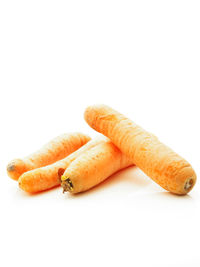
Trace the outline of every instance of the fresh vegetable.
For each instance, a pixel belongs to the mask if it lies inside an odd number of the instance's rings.
[[[110,138],[111,141],[128,157],[145,173],[161,186],[165,189],[176,194],[185,195],[194,187],[196,180],[196,175],[191,165],[184,159],[158,140],[158,138],[152,134],[146,131],[129,119],[123,115],[109,107],[104,105],[89,106],[85,112],[85,120],[92,128]]]
[[[60,185],[61,181],[60,182],[60,177],[64,172],[65,170],[71,163],[73,161],[79,156],[89,149],[105,141],[103,141],[108,139],[103,137],[101,138],[97,138],[93,140],[90,141],[71,154],[69,155],[65,158],[54,163],[50,165],[32,170],[25,173],[21,175],[18,181],[19,183],[20,188],[27,192],[31,193],[35,193],[49,189],[54,187]]]
[[[11,161],[7,166],[7,172],[10,177],[15,180],[19,180],[17,179],[24,173],[30,170],[31,170],[44,166],[46,166],[55,162],[65,157],[79,148],[89,141],[91,138],[88,136],[84,134],[80,133],[67,133],[69,134],[64,134],[55,138],[45,145],[39,150],[32,154],[22,159],[16,159]]]
[[[95,186],[103,181],[111,175],[120,170],[133,164],[125,155],[124,156],[121,152],[109,139],[83,153],[76,159],[72,162],[61,177],[62,182],[61,185],[63,188],[63,192],[68,191],[72,193],[77,193],[85,191]]]

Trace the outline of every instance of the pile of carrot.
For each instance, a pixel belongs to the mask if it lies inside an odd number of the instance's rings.
[[[20,188],[29,193],[37,193],[61,185],[64,192],[77,193],[85,191],[97,185],[118,171],[132,165],[136,165],[153,180],[163,188],[170,192],[180,195],[185,195],[193,188],[196,182],[196,175],[191,165],[183,158],[158,140],[156,136],[148,132],[120,113],[105,105],[96,105],[88,107],[85,111],[84,117],[89,126],[98,132],[102,134],[102,136],[92,140],[89,136],[81,133],[72,133],[64,134],[55,138],[35,152],[21,159],[13,159],[7,166],[7,173],[12,179],[17,180]]]

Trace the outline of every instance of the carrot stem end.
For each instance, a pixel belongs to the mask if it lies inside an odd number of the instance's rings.
[[[63,189],[63,193],[68,192],[66,191],[71,192],[73,192],[74,189],[72,181],[70,180],[71,179],[64,176],[61,176],[61,185]]]
[[[189,192],[192,188],[194,185],[194,180],[191,178],[187,179],[187,181],[185,182],[184,189],[187,191],[185,192]]]
[[[14,171],[15,169],[15,164],[13,163],[9,163],[7,166],[7,171],[10,172]]]

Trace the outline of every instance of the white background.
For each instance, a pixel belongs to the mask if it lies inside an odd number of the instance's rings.
[[[1,266],[88,266],[151,266],[172,267],[200,266],[199,242],[200,238],[200,185],[199,181],[188,196],[179,197],[166,192],[136,168],[130,168],[118,173],[96,188],[86,193],[75,196],[62,194],[61,187],[32,197],[18,188],[18,184],[6,176],[6,165],[11,159],[24,156],[32,152],[54,137],[65,132],[80,131],[95,136],[95,132],[84,122],[83,113],[87,105],[98,103],[107,104],[125,114],[146,129],[157,135],[160,139],[189,161],[199,176],[200,166],[199,156],[200,142],[199,116],[200,112],[199,100],[200,80],[200,1],[125,1],[94,1],[52,1],[48,0],[20,1],[0,0],[0,117],[1,122],[0,155],[0,201],[1,209],[0,232],[1,253],[0,262]]]

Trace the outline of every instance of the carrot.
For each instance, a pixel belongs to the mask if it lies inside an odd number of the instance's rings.
[[[123,115],[109,107],[104,105],[95,105],[87,108],[84,115],[86,121],[92,128],[110,138],[113,143],[126,155],[145,173],[163,188],[173,193],[183,195],[188,193],[193,187],[196,181],[196,175],[191,165],[184,159],[162,143],[153,134],[149,133]]]
[[[33,169],[51,164],[65,157],[89,141],[91,138],[81,133],[67,133],[69,134],[64,134],[55,138],[45,145],[39,150],[32,154],[22,159],[15,159],[10,162],[7,166],[7,172],[10,177],[15,180],[19,180],[18,179],[23,173]]]
[[[82,154],[75,160],[69,166],[61,177],[62,182],[61,185],[63,188],[63,192],[68,191],[72,193],[77,193],[85,191],[95,186],[107,178],[114,173],[133,164],[126,156],[124,156],[121,152],[109,139],[96,146],[90,149],[83,154]]]
[[[64,172],[65,170],[70,164],[73,161],[80,155],[89,149],[103,142],[106,142],[103,140],[107,140],[107,138],[97,138],[95,139],[90,141],[74,152],[65,158],[54,163],[50,165],[32,170],[25,173],[21,175],[18,181],[19,183],[20,188],[27,192],[32,193],[37,193],[54,187],[60,185],[61,181],[60,182],[60,177]]]

